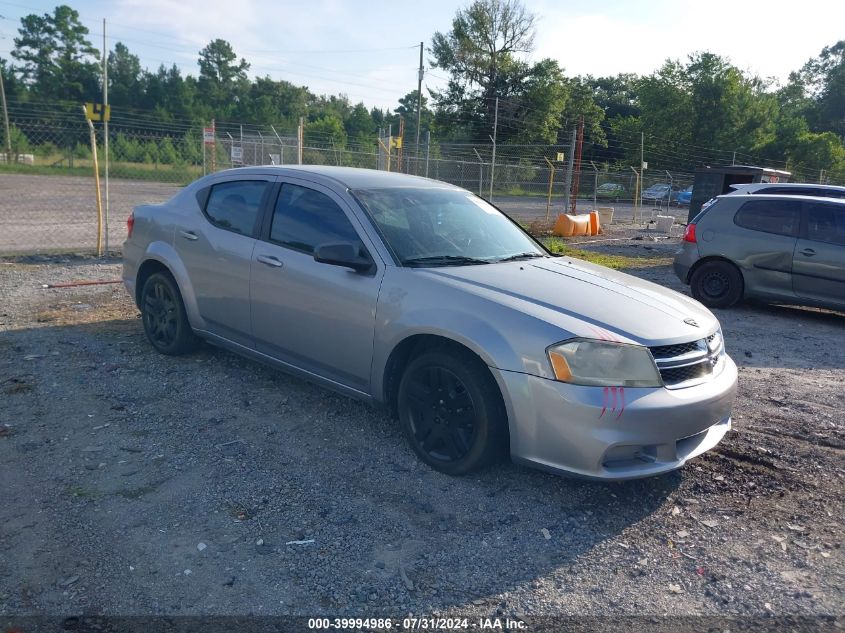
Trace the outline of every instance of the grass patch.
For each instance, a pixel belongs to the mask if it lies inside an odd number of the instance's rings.
[[[611,254],[576,248],[557,238],[542,240],[547,248],[553,253],[580,259],[617,270],[624,269],[641,268],[662,266],[671,264],[672,259],[668,257],[642,256],[637,257],[631,256]]]
[[[202,175],[202,168],[191,165],[178,166],[161,164],[127,163],[112,161],[110,165],[110,179],[125,179],[136,180],[181,186],[187,185]],[[53,176],[64,176],[93,177],[93,166],[90,160],[84,159],[76,159],[73,167],[38,164],[32,165],[20,163],[0,163],[0,173]],[[102,163],[100,164],[101,178],[104,178],[104,169]]]

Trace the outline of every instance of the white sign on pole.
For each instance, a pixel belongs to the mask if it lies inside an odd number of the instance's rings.
[[[211,144],[209,143],[214,143],[215,139],[215,132],[214,128],[210,127],[204,127],[203,130],[203,139],[204,143]]]
[[[241,163],[243,160],[243,147],[232,146],[231,151],[231,159],[234,164],[236,162]]]

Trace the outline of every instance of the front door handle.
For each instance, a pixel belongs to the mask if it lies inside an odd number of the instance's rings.
[[[191,231],[187,231],[182,230],[180,233],[181,237],[193,241],[197,240],[198,238],[197,234]]]
[[[275,267],[282,267],[284,263],[277,258],[273,256],[265,255],[257,255],[256,260],[268,266]]]
[[[805,248],[800,252],[804,255],[808,257],[812,257],[816,254],[815,250],[814,250],[810,248]]]

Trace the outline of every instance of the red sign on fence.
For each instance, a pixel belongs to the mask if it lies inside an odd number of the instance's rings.
[[[215,144],[215,131],[214,127],[204,127],[203,130],[203,139],[205,144]]]

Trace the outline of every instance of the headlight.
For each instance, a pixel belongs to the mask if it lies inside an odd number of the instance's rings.
[[[642,346],[591,340],[574,339],[548,347],[547,353],[557,380],[573,384],[589,386],[654,387],[662,386],[660,375],[649,350]]]

